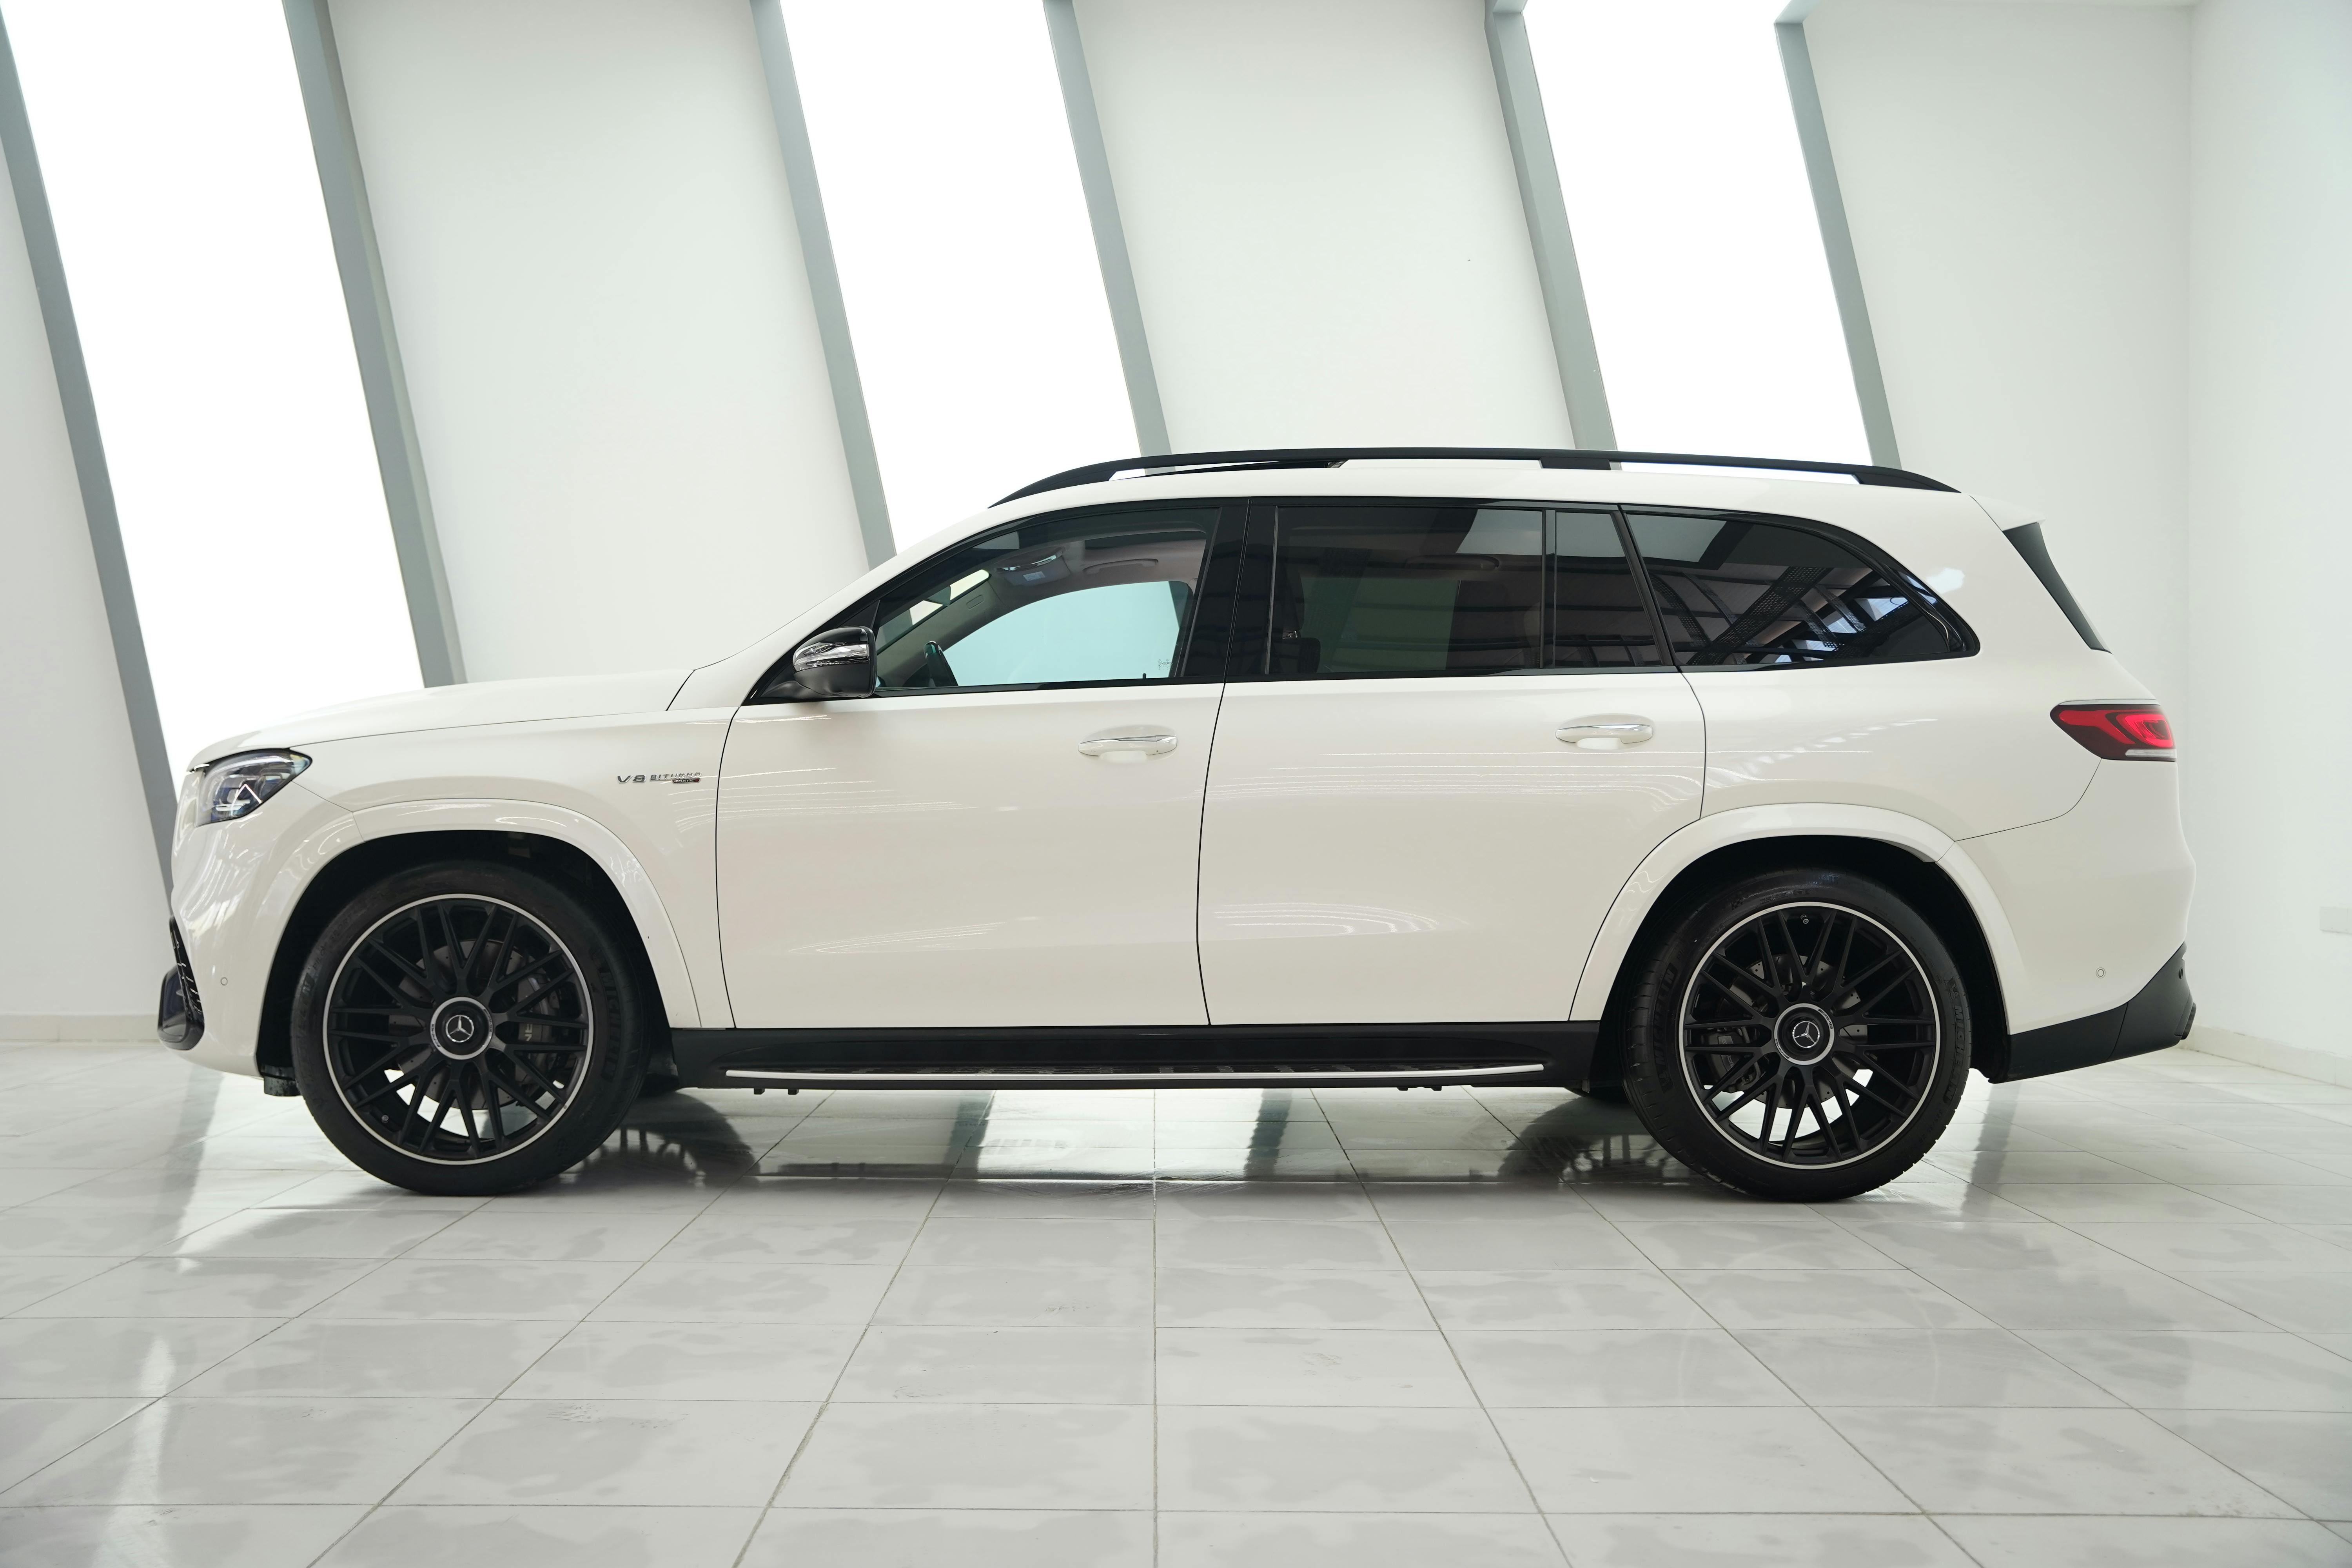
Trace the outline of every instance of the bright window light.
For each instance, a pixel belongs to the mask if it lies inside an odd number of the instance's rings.
[[[903,543],[923,538],[1047,473],[1136,451],[1136,438],[1044,15],[1039,0],[784,0],[783,14],[894,529]]]
[[[420,684],[415,650],[283,14],[277,0],[5,0],[5,12],[86,355],[169,754],[183,763],[204,743],[304,710]]]
[[[1786,0],[1677,0],[1670,5],[1620,0],[1528,0],[1526,21],[1620,447],[1866,462],[1869,455],[1773,26]]]

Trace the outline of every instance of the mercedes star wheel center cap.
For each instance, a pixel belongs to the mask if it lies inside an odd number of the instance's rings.
[[[1824,1009],[1811,1004],[1797,1004],[1782,1013],[1774,1026],[1774,1039],[1780,1055],[1790,1062],[1802,1066],[1814,1064],[1828,1055],[1834,1039],[1835,1023]]]
[[[492,1041],[492,1026],[488,1011],[479,1002],[468,997],[456,997],[442,1003],[432,1016],[428,1030],[433,1045],[444,1055],[455,1060],[468,1060],[482,1054]]]

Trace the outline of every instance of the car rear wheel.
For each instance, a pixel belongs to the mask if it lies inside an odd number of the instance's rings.
[[[1972,1043],[1966,986],[1944,942],[1926,919],[1884,885],[1843,870],[1801,868],[1746,878],[1689,905],[1646,956],[1628,1019],[1626,1089],[1633,1106],[1668,1152],[1721,1183],[1761,1196],[1822,1202],[1871,1190],[1911,1168],[1946,1130],[1964,1089]]]
[[[362,892],[331,920],[311,949],[294,992],[292,1044],[297,1082],[321,1131],[358,1165],[383,1180],[424,1194],[480,1195],[513,1191],[552,1176],[593,1152],[617,1125],[646,1077],[650,996],[607,926],[570,892],[536,875],[502,867],[457,861],[398,872]]]

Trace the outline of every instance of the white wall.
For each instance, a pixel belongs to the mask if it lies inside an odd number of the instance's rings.
[[[152,1017],[157,985],[169,961],[162,883],[45,331],[7,173],[0,164],[0,753],[12,781],[9,809],[0,812],[0,1038],[118,1031],[124,1016]]]
[[[1177,450],[1313,444],[1572,445],[1476,0],[1081,0],[1076,8],[1171,440]]]
[[[2042,509],[2054,557],[2109,645],[2162,698],[2187,709],[2189,664],[2182,637],[2187,594],[2188,12],[2170,6],[1825,0],[1805,24],[1904,464],[1952,484]]]
[[[333,19],[469,677],[477,679],[618,670],[708,660],[736,649],[866,567],[749,5],[730,0],[335,0]]]
[[[2201,871],[2191,951],[2204,1023],[2249,1037],[2231,1050],[2352,1082],[2352,1018],[2342,1000],[2352,981],[2352,935],[2322,932],[2321,909],[2352,910],[2352,698],[2346,695],[2346,584],[2352,584],[2352,512],[2342,471],[2352,419],[2352,7],[2338,0],[2203,0],[2194,14],[2191,58],[2193,503],[2189,621],[2194,678],[2187,814]],[[2296,1058],[2312,1051],[2332,1056],[2334,1069]]]

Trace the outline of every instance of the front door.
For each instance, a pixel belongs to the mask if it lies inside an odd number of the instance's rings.
[[[1213,1023],[1535,1023],[1566,1019],[1591,943],[1614,896],[1651,847],[1698,815],[1705,734],[1689,684],[1663,660],[1612,513],[1501,505],[1285,504],[1249,570],[1267,566],[1271,590],[1256,676],[1226,687],[1203,821],[1201,879],[1201,962]]]
[[[718,880],[727,985],[738,1026],[767,1027],[957,1027],[1201,1024],[1205,1020],[1193,928],[1201,803],[1221,687],[1187,657],[1219,510],[1214,505],[1057,514],[958,547],[901,580],[871,606],[881,688],[870,698],[745,707],[727,742],[719,801]]]

